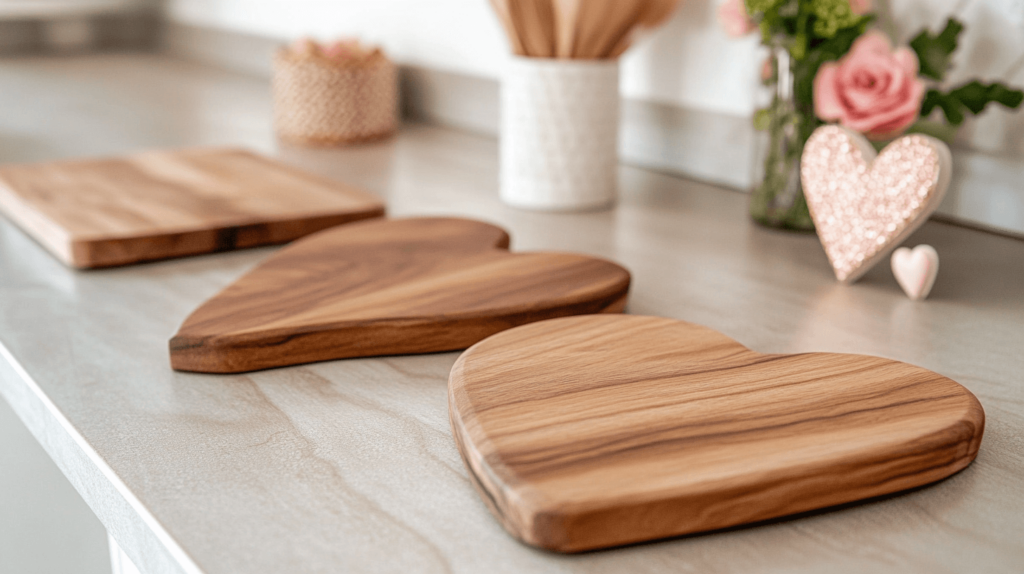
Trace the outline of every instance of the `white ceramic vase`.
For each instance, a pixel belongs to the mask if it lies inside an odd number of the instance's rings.
[[[582,60],[514,57],[501,84],[501,141],[500,188],[501,198],[510,205],[530,209],[565,211],[595,209],[613,205],[617,196],[617,147],[619,116],[619,69],[617,60]]]

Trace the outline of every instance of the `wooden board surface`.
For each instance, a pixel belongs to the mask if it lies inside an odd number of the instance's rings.
[[[536,321],[569,315],[622,311],[631,279],[627,270],[604,259],[565,253],[509,253],[507,232],[493,225],[465,219],[418,218],[368,221],[324,231],[291,244],[194,311],[170,342],[171,366],[178,370],[229,373],[349,357],[437,352],[462,349],[504,329]]]
[[[319,178],[250,152],[232,149],[197,149],[147,152],[128,157],[0,167],[0,210],[67,265],[82,268],[110,266],[286,242],[338,224],[384,215],[382,200],[343,184]]]
[[[923,368],[877,357],[820,353],[789,355],[761,355],[711,329],[670,319],[622,315],[562,318],[508,330],[471,347],[456,362],[449,379],[449,405],[453,434],[483,500],[511,534],[529,544],[560,551],[581,551],[745,524],[882,495],[934,482],[963,469],[975,458],[983,435],[984,411],[975,397],[958,383]]]

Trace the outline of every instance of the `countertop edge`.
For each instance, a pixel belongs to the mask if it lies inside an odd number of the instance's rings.
[[[12,409],[96,515],[124,552],[138,565],[144,565],[142,571],[165,574],[204,574],[200,568],[123,482],[106,462],[74,427],[22,366],[5,344],[0,339],[0,395],[11,405]]]

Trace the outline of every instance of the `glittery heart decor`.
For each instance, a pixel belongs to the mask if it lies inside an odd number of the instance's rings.
[[[920,300],[926,298],[930,292],[937,276],[939,264],[939,256],[935,249],[928,245],[919,245],[912,250],[905,247],[897,248],[893,254],[891,260],[892,271],[899,284],[910,298],[914,300]]]
[[[918,228],[939,205],[949,183],[952,165],[950,152],[944,143],[932,137],[917,134],[901,137],[890,144],[878,155],[863,136],[838,126],[824,126],[813,132],[804,149],[801,170],[804,192],[821,241],[838,279],[846,284],[855,281]]]

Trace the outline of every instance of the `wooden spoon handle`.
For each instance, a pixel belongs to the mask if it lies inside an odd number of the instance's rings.
[[[550,0],[511,0],[509,6],[512,20],[519,32],[527,56],[551,58],[555,55],[555,33],[554,12]]]
[[[578,30],[578,19],[581,0],[554,0],[554,12],[556,24],[556,58],[570,58],[575,57],[574,48]]]

